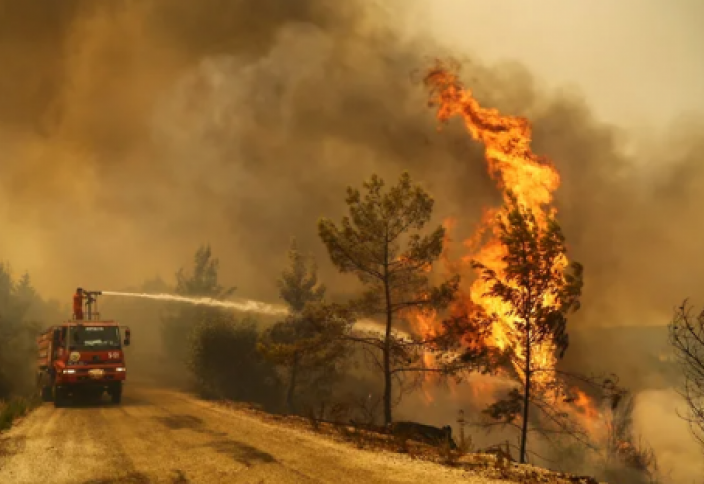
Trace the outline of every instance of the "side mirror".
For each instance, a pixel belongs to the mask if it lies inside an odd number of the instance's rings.
[[[57,328],[58,329],[54,329],[52,335],[53,344],[55,345],[59,345],[60,344],[61,336],[61,330]]]
[[[124,333],[124,338],[123,345],[125,346],[129,346],[130,344],[131,333],[129,328],[125,328]]]

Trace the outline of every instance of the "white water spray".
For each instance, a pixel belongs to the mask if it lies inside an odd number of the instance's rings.
[[[231,301],[223,301],[205,297],[198,298],[181,296],[162,293],[158,294],[121,292],[111,291],[102,291],[103,295],[130,297],[177,302],[182,302],[197,305],[204,305],[214,307],[219,307],[232,309],[244,312],[251,312],[268,315],[287,315],[289,312],[285,306],[269,304],[253,300]]]
[[[287,307],[282,305],[275,305],[253,300],[231,301],[225,301],[204,297],[200,298],[181,296],[163,293],[156,294],[109,291],[102,291],[102,295],[139,298],[187,303],[197,305],[204,305],[214,307],[219,307],[232,309],[244,312],[252,312],[260,314],[277,316],[288,315],[289,311]],[[383,335],[384,331],[384,326],[376,321],[362,318],[354,322],[354,330]],[[404,332],[396,331],[397,336],[404,338],[411,339],[410,335]]]
[[[288,308],[282,305],[275,305],[253,300],[246,299],[239,301],[223,301],[205,297],[198,298],[181,296],[163,293],[156,294],[144,293],[137,293],[110,291],[100,291],[104,295],[139,298],[187,303],[197,305],[204,305],[214,307],[219,307],[232,309],[244,312],[252,312],[260,314],[276,316],[286,315],[290,314]],[[380,338],[383,337],[385,328],[382,324],[371,319],[362,318],[355,321],[353,326],[353,330],[368,333],[377,334]],[[412,341],[412,336],[408,333],[396,330],[394,332],[396,336],[408,341]],[[458,356],[460,355],[450,351],[450,355]]]

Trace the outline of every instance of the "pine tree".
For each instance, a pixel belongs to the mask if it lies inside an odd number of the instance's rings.
[[[331,306],[324,305],[325,286],[318,282],[316,262],[311,258],[303,256],[299,250],[296,241],[292,239],[288,254],[289,266],[283,271],[278,283],[280,296],[287,304],[290,314],[285,320],[277,323],[261,335],[259,346],[260,352],[287,372],[286,406],[289,413],[294,413],[298,408],[296,394],[302,383],[307,383],[307,394],[319,389],[327,378],[332,377],[338,363],[344,355],[344,346],[339,338],[344,328]]]
[[[441,255],[443,247],[444,229],[441,225],[426,235],[422,235],[422,230],[431,218],[434,200],[422,187],[413,184],[408,173],[403,173],[397,184],[384,191],[385,182],[376,175],[363,184],[364,196],[355,188],[348,188],[346,201],[349,213],[338,226],[328,219],[321,219],[318,224],[319,234],[327,249],[333,263],[341,272],[355,274],[365,286],[364,294],[353,305],[359,313],[368,316],[382,316],[384,320],[384,334],[381,340],[374,338],[361,338],[356,341],[378,348],[382,358],[378,363],[384,378],[383,402],[385,424],[392,423],[392,388],[394,379],[400,382],[410,355],[409,348],[395,333],[396,325],[409,310],[439,309],[447,306],[458,290],[459,277],[453,277],[436,287],[431,285],[428,271]]]
[[[481,272],[481,276],[488,284],[490,289],[485,296],[495,297],[506,302],[507,313],[487,316],[502,320],[511,319],[515,321],[512,330],[514,344],[512,357],[514,366],[519,372],[518,378],[522,385],[522,391],[515,390],[510,393],[507,399],[493,404],[487,412],[494,417],[512,420],[519,412],[522,418],[521,431],[520,461],[525,463],[528,436],[529,412],[536,376],[554,369],[536,366],[533,355],[536,350],[547,345],[553,348],[557,357],[561,358],[569,345],[566,329],[567,315],[570,311],[578,309],[582,285],[582,266],[574,261],[566,271],[560,261],[566,260],[565,238],[554,216],[548,216],[544,224],[539,224],[531,210],[521,205],[512,193],[508,193],[508,201],[498,221],[501,242],[506,249],[506,254],[503,259],[504,267],[502,275],[476,261],[472,265]]]

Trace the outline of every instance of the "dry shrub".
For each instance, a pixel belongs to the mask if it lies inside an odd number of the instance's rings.
[[[10,428],[15,420],[26,415],[30,411],[40,405],[40,401],[38,397],[24,398],[26,397],[16,397],[6,401],[0,401],[0,431],[5,430]]]

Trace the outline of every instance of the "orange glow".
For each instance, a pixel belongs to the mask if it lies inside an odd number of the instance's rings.
[[[484,145],[488,172],[507,202],[507,191],[513,192],[519,204],[533,212],[539,229],[546,228],[546,217],[557,212],[552,206],[553,194],[560,184],[560,175],[550,161],[535,154],[531,151],[532,132],[530,122],[524,117],[501,114],[497,109],[482,107],[470,91],[458,79],[456,66],[438,63],[426,74],[425,83],[431,93],[430,104],[436,107],[438,121],[445,122],[454,117],[460,118],[471,137]],[[473,236],[463,242],[466,254],[454,260],[449,257],[450,234],[456,225],[456,219],[447,219],[442,223],[446,229],[445,245],[441,260],[446,270],[451,273],[462,273],[473,259],[495,272],[500,279],[504,273],[504,259],[506,247],[500,242],[497,217],[504,217],[500,207],[484,208],[481,220]],[[511,307],[501,299],[485,295],[490,289],[489,283],[475,277],[470,287],[462,288],[459,299],[451,310],[459,310],[478,306],[498,319],[493,327],[489,343],[501,349],[511,348],[517,357],[514,366],[519,378],[525,379],[525,364],[524,345],[516,328],[517,319],[507,316]],[[531,345],[531,368],[549,370],[554,368],[557,362],[554,343],[548,341],[539,346]],[[434,336],[439,328],[438,314],[414,312],[408,316],[415,330],[421,335]],[[600,414],[587,395],[577,390],[578,397],[575,404],[581,420],[595,421]],[[554,382],[554,372],[544,371],[533,375],[534,392],[547,391],[546,385]],[[476,381],[472,383],[475,395],[491,393],[492,382]],[[555,270],[563,270],[569,265],[566,257],[555,262]],[[432,357],[426,354],[424,360],[428,365]],[[550,305],[552,301],[546,300],[544,305]]]
[[[470,90],[463,86],[451,66],[437,64],[426,76],[425,81],[431,92],[431,104],[437,107],[437,116],[441,122],[453,117],[460,117],[470,135],[485,146],[485,155],[490,176],[495,180],[505,199],[508,190],[512,191],[520,204],[532,211],[540,228],[545,228],[546,215],[555,211],[550,207],[554,192],[560,184],[559,174],[549,161],[534,154],[531,149],[531,126],[526,118],[501,114],[497,109],[481,107]],[[487,312],[498,316],[498,322],[492,329],[492,343],[502,349],[511,347],[517,356],[516,371],[524,379],[524,346],[517,336],[516,319],[508,316],[510,306],[501,299],[484,295],[490,290],[490,284],[476,277],[470,291],[471,300]],[[503,215],[498,208],[485,209],[479,227],[474,236],[463,243],[470,253],[463,258],[464,263],[474,259],[495,271],[500,278],[503,273],[506,247],[500,242],[496,218]],[[552,369],[556,362],[554,345],[548,342],[538,347],[532,346],[531,366],[535,368]],[[547,383],[551,372],[536,374],[537,383]],[[568,265],[565,258],[557,263],[562,269]]]
[[[576,389],[571,390],[577,394],[577,396],[574,401],[574,404],[580,412],[581,412],[590,420],[599,418],[599,412],[594,408],[591,400],[585,393],[580,390],[575,388]]]

